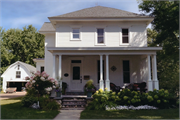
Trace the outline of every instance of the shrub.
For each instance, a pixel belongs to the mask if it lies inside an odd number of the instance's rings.
[[[61,107],[60,106],[55,100],[49,99],[49,96],[47,95],[45,96],[41,96],[39,99],[40,108],[44,110],[57,110]]]
[[[84,87],[84,92],[86,95],[88,91],[92,92],[94,94],[96,90],[96,88],[93,83],[93,80],[88,80]]]
[[[26,85],[26,89],[29,95],[30,94],[37,94],[37,93],[41,96],[46,94],[50,94],[50,90],[51,92],[52,88],[56,88],[58,85],[58,84],[57,80],[53,79],[54,78],[49,78],[49,74],[48,76],[45,72],[40,73],[38,70],[36,73],[32,73],[34,74],[30,77],[31,78],[27,77],[24,79],[29,80],[26,84],[25,87]]]
[[[30,107],[33,103],[37,102],[37,97],[27,95],[25,96],[21,99],[21,105],[25,107]]]

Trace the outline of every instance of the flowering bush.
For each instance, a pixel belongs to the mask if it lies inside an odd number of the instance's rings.
[[[26,86],[26,89],[28,93],[32,93],[33,90],[35,94],[36,93],[42,96],[42,95],[49,94],[50,94],[50,93],[52,89],[52,88],[56,88],[58,85],[58,81],[52,78],[49,78],[49,75],[44,72],[40,73],[38,70],[35,74],[34,72],[31,77],[26,77],[25,79],[28,81],[25,86]]]
[[[116,94],[115,92],[109,91],[104,91],[101,89],[97,90],[99,91],[94,92],[96,93],[91,97],[93,97],[93,101],[88,105],[87,109],[91,109],[91,110],[95,109],[97,110],[101,110],[105,109],[106,106],[111,107],[120,105],[121,106],[130,106],[132,105],[136,107],[136,106],[147,105],[156,107],[161,109],[163,108],[167,108],[171,107],[176,104],[177,105],[179,104],[176,99],[172,96],[170,95],[168,91],[163,89],[159,90],[150,91],[147,93],[142,93],[135,91],[130,91],[129,89],[125,89],[121,91]]]

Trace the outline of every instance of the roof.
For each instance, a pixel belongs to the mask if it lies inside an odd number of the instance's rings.
[[[39,31],[42,32],[47,32],[45,31],[51,32],[55,32],[55,28],[53,26],[50,22],[45,22]]]
[[[107,7],[100,6],[97,6],[93,7],[84,9],[69,13],[61,15],[50,17],[48,18],[94,18],[92,17],[99,18],[103,17],[107,18],[128,17],[149,17],[151,16],[147,16],[139,14],[126,11],[118,9]]]
[[[2,75],[3,76],[6,72],[7,70],[8,72],[8,68],[9,69],[13,66],[17,64],[21,64],[22,65],[30,72],[35,72],[36,70],[37,69],[33,66],[29,64],[19,61],[16,62],[10,65]]]
[[[44,61],[44,58],[34,58],[33,61],[36,62],[40,61]]]

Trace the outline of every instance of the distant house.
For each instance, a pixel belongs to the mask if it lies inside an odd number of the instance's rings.
[[[102,89],[106,88],[110,89],[110,81],[118,86],[123,87],[131,83],[135,83],[146,82],[148,91],[152,91],[154,88],[159,89],[159,83],[157,78],[156,53],[157,51],[162,50],[162,47],[147,47],[147,34],[146,27],[152,22],[154,18],[150,16],[142,15],[117,9],[107,7],[97,6],[95,7],[89,8],[57,16],[49,17],[50,22],[45,22],[39,32],[45,35],[45,59],[36,59],[33,61],[37,62],[37,70],[40,70],[44,65],[44,69],[51,77],[56,78],[58,77],[68,84],[67,91],[72,92],[83,91],[83,88],[87,81],[87,80],[92,79],[97,88],[101,88]],[[151,75],[151,68],[152,70],[152,78]]]
[[[33,66],[20,61],[18,61],[10,65],[7,69],[1,76],[3,79],[3,92],[6,92],[6,89],[9,87],[16,87],[17,89],[17,91],[21,91],[22,87],[24,87],[27,81],[26,82],[25,77],[30,76],[31,76],[31,73],[36,71],[36,68]]]

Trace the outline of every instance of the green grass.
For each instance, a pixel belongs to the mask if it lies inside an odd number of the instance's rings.
[[[119,110],[103,111],[87,110],[85,110],[82,112],[81,113],[80,119],[179,119],[179,109],[160,109],[156,110]]]
[[[0,101],[1,109],[1,119],[51,119],[55,118],[55,117],[59,112],[58,110],[46,111],[33,109],[31,108],[22,107],[20,102],[22,97],[20,97],[16,98],[3,100]]]

